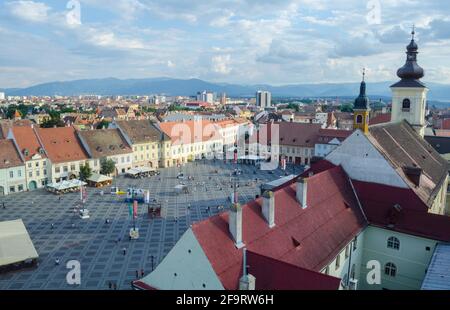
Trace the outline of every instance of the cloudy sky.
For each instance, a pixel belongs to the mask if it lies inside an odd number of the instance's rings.
[[[171,77],[180,78],[199,78],[211,81],[249,84],[260,83],[281,84],[359,81],[362,66],[367,68],[369,81],[396,80],[395,72],[405,61],[405,47],[409,42],[412,23],[416,25],[418,42],[420,47],[419,62],[426,70],[426,81],[450,83],[450,1],[444,0],[207,0],[58,0],[16,1],[2,0],[0,4],[0,87],[22,87],[49,81],[112,77],[121,78]]]

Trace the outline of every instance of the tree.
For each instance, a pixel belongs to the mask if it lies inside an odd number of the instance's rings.
[[[342,104],[340,108],[341,112],[351,112],[349,113],[353,112],[353,106],[350,104]]]
[[[109,159],[102,159],[101,162],[101,174],[108,175],[114,173],[115,169],[115,163],[113,160]]]
[[[49,111],[48,113],[50,117],[51,118],[46,118],[41,125],[42,128],[52,128],[56,126],[57,127],[64,127],[65,125],[63,121],[61,120],[60,115],[61,114],[56,111]]]
[[[108,128],[108,127],[110,123],[108,121],[104,120],[103,120],[97,124],[96,129],[104,129]]]
[[[80,180],[85,181],[92,175],[92,170],[87,162],[85,165],[80,166],[80,172],[79,176]]]

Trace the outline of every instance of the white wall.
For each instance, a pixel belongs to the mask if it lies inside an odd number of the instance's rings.
[[[435,247],[437,242],[433,240],[418,237],[389,230],[371,226],[365,229],[364,238],[364,251],[361,269],[360,289],[371,290],[387,289],[398,290],[416,290],[420,289]],[[371,260],[376,260],[380,262],[381,266],[381,285],[376,284],[369,285],[366,280],[368,270],[365,265]],[[395,263],[397,269],[396,276],[392,277],[385,275],[384,270],[385,264],[389,262]],[[400,242],[400,246],[399,250],[392,249],[387,247],[387,239],[392,236],[398,238]],[[429,247],[428,252],[426,247]]]
[[[191,228],[189,228],[153,272],[142,279],[142,281],[151,286],[161,290],[224,290],[224,289],[196,238]]]
[[[360,130],[356,130],[337,148],[328,155],[326,159],[336,165],[342,165],[344,169],[351,178],[361,181],[370,182],[404,188],[409,188],[403,180],[386,160],[371,143],[367,138]]]

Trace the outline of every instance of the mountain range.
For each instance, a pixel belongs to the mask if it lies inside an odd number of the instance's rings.
[[[298,84],[275,86],[263,84],[257,85],[245,85],[222,83],[214,83],[196,79],[153,78],[145,79],[126,79],[107,78],[103,79],[89,79],[59,82],[53,82],[36,85],[25,88],[0,89],[1,92],[5,92],[7,96],[51,96],[58,95],[65,96],[88,95],[143,95],[158,94],[192,96],[199,91],[207,90],[218,93],[224,92],[229,96],[240,97],[253,96],[257,90],[267,90],[271,92],[273,97],[356,97],[359,92],[359,83],[333,83],[311,84]],[[426,83],[430,90],[428,99],[438,101],[450,101],[450,85],[431,83]],[[379,82],[373,83],[367,82],[367,93],[371,98],[391,96],[389,86],[395,82]]]

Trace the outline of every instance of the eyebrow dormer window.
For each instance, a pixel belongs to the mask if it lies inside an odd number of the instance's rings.
[[[409,99],[407,98],[405,98],[402,103],[402,111],[405,112],[409,112],[410,110],[411,103]]]

